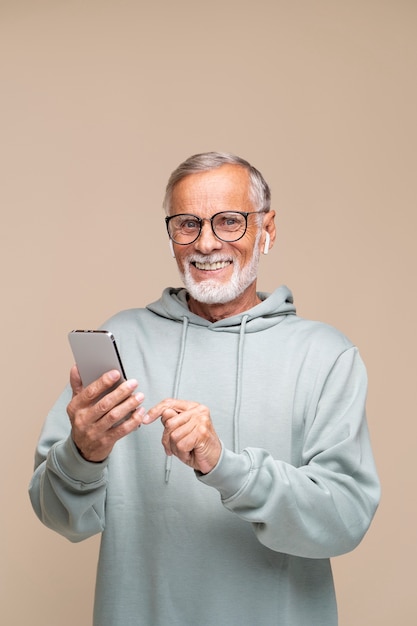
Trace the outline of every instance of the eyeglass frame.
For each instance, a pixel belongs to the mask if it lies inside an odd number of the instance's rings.
[[[210,222],[211,229],[214,236],[219,240],[226,243],[233,243],[243,238],[247,232],[248,222],[248,215],[255,214],[268,213],[270,209],[262,209],[258,211],[242,212],[244,211],[221,211],[216,213],[209,218],[202,218],[190,213],[181,213],[170,216],[166,216],[165,219],[166,227],[169,238],[177,245],[190,245],[196,241],[201,235],[203,224],[205,222]],[[215,231],[213,225],[213,221],[218,215],[232,213],[242,215],[245,219],[245,228],[242,234],[234,240],[225,240],[218,236]],[[192,241],[185,243],[177,242],[172,236],[169,230],[169,223],[173,218],[182,216],[190,216],[196,219],[199,224],[199,230],[197,236]]]

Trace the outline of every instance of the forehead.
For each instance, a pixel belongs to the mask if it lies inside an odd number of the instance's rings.
[[[202,216],[209,215],[215,212],[225,210],[252,210],[252,204],[250,200],[250,181],[248,171],[241,166],[226,164],[213,170],[188,175],[178,182],[173,189],[171,199],[171,214],[182,212],[194,213]]]

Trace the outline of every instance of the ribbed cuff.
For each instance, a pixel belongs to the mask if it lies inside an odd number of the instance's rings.
[[[233,452],[223,447],[221,455],[217,464],[208,474],[204,475],[197,472],[197,477],[201,482],[218,490],[223,500],[231,498],[244,488],[248,481],[252,465],[251,456],[245,451],[239,454]]]
[[[63,474],[72,481],[89,484],[101,481],[103,479],[104,471],[107,466],[108,461],[107,459],[100,463],[92,463],[84,459],[78,451],[73,441],[71,435],[66,440],[56,443],[51,450],[51,461],[58,471]]]

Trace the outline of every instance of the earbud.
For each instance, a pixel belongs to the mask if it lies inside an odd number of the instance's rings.
[[[173,243],[171,239],[169,239],[169,245],[172,256],[173,257],[175,258],[175,254],[173,246]]]
[[[267,255],[269,251],[270,240],[270,236],[268,232],[266,232],[264,247],[263,254]]]

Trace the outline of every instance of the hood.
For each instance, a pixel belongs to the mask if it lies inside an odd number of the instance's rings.
[[[275,325],[284,319],[286,315],[296,313],[291,291],[285,286],[281,286],[271,294],[258,291],[258,296],[262,301],[250,309],[236,315],[215,322],[211,322],[191,312],[188,307],[186,290],[182,288],[175,288],[169,287],[164,290],[160,300],[150,304],[146,308],[158,315],[165,318],[182,322],[186,318],[190,324],[208,327],[210,330],[240,333],[243,319],[245,322],[245,333],[257,332]]]

